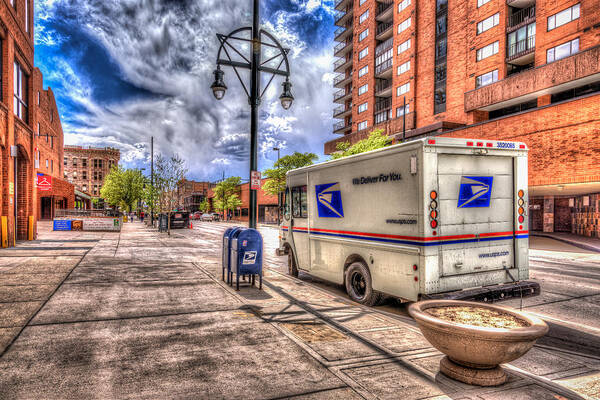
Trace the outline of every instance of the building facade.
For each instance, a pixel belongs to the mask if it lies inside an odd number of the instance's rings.
[[[113,166],[117,166],[120,159],[120,153],[119,149],[107,147],[103,148],[76,146],[69,146],[64,146],[63,166],[64,170],[64,178],[69,182],[75,185],[76,190],[85,194],[89,194],[96,203],[101,199],[100,193],[105,177],[109,174],[110,170]]]
[[[200,182],[184,179],[178,184],[177,193],[179,200],[178,202],[185,211],[193,212],[200,211],[200,205],[207,197],[210,189],[214,187],[215,185],[208,182]]]
[[[334,133],[342,136],[325,143],[325,154],[333,153],[340,142],[354,143],[366,137],[373,129],[381,129],[396,141],[434,135],[521,141],[529,146],[530,217],[532,230],[567,232],[600,237],[599,217],[600,169],[600,3],[596,0],[468,0],[419,2],[412,0],[377,1],[373,0],[337,0],[335,56],[339,57],[334,66],[336,72],[334,102],[339,104],[333,116],[341,120],[334,125]]]
[[[276,195],[271,195],[267,193],[262,189],[266,180],[262,179],[261,182],[261,188],[257,192],[257,223],[274,224],[278,223],[278,199]],[[237,195],[241,201],[241,205],[231,212],[227,219],[245,222],[249,221],[249,183],[244,183],[239,185]],[[216,201],[214,192],[211,188],[208,193],[208,198],[211,205],[211,209],[215,213],[214,202]]]
[[[33,16],[34,2],[30,0],[14,0],[0,2],[0,74],[1,78],[0,93],[0,234],[2,247],[11,246],[17,241],[35,238],[37,227],[37,220],[53,207],[69,207],[72,199],[73,188],[61,179],[60,161],[63,139],[63,134],[55,100],[51,89],[44,90],[42,73],[34,65],[34,31]]]

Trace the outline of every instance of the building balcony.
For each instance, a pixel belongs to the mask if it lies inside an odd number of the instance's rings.
[[[507,32],[511,32],[520,28],[530,23],[535,22],[536,14],[536,9],[535,5],[533,6],[521,9],[517,12],[507,17]]]
[[[383,22],[378,24],[376,31],[376,39],[382,41],[380,40],[385,40],[392,37],[393,33],[393,23],[391,22]]]
[[[335,78],[334,79],[334,87],[341,88],[342,88],[346,85],[352,81],[352,74],[347,74],[349,75],[344,74],[340,74]]]
[[[342,11],[346,9],[349,4],[350,6],[353,4],[353,0],[335,0],[334,7],[337,10]]]
[[[387,79],[391,78],[393,74],[392,75],[393,58],[390,58],[375,66],[375,77],[382,79]]]
[[[334,56],[339,57],[344,57],[347,52],[352,50],[353,44],[352,40],[349,41],[340,43],[334,47]]]
[[[600,46],[596,46],[560,60],[531,69],[525,70],[517,74],[511,75],[504,79],[465,93],[465,112],[476,110],[491,111],[532,100],[542,95],[561,92],[569,88],[583,85],[600,80]]]
[[[343,121],[339,121],[341,122],[334,123],[333,126],[333,132],[335,133],[339,133],[343,134],[352,130],[352,121],[347,121],[349,122]]]
[[[518,41],[514,43],[508,45],[506,62],[513,64],[520,65],[528,64],[534,59],[535,43],[535,34],[524,39]]]
[[[535,5],[536,1],[534,0],[506,0],[507,4],[511,7],[518,8],[526,8]]]
[[[334,103],[337,103],[344,104],[347,99],[352,96],[352,88],[351,86],[348,90],[344,89],[337,90],[334,94]]]
[[[351,66],[353,61],[352,57],[348,57],[350,58],[341,58],[337,60],[334,64],[334,72],[343,73],[347,68]]]
[[[345,10],[338,11],[336,12],[335,21],[335,25],[340,26],[345,26],[348,21],[351,20],[353,14],[353,10],[351,5]]]
[[[376,20],[382,22],[388,22],[392,23],[393,15],[394,3],[393,1],[391,2],[385,2],[377,3],[377,7]]]
[[[379,79],[377,80],[376,81],[375,92],[375,96],[378,97],[388,97],[392,96],[392,80],[390,79]]]
[[[346,107],[345,105],[340,106],[335,108],[333,112],[333,117],[336,118],[343,118],[349,115],[351,115],[352,111],[352,106],[350,103],[350,105]]]
[[[391,109],[392,102],[392,98],[391,97],[387,97],[380,100],[375,103],[375,113]]]
[[[336,29],[334,33],[334,40],[339,42],[343,42],[347,41],[348,37],[352,37],[353,29],[352,25],[350,23],[349,25],[343,26]]]

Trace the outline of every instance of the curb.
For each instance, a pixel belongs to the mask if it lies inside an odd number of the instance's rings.
[[[591,251],[598,253],[600,253],[600,247],[593,246],[563,238],[543,233],[535,232],[536,233],[533,232],[529,234],[532,236],[544,237],[556,240],[561,242],[566,243],[579,248]]]

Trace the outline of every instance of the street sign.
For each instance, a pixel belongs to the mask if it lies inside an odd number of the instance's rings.
[[[258,171],[252,171],[251,174],[251,189],[254,190],[259,190],[260,188],[261,173]]]
[[[37,175],[38,179],[37,186],[40,191],[51,191],[52,189],[52,178],[49,176],[43,174],[39,174]]]

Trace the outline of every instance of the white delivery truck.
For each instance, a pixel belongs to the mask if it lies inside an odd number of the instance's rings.
[[[387,295],[409,301],[416,301],[422,298],[444,298],[488,300],[539,294],[539,283],[528,282],[527,149],[525,143],[433,137],[293,170],[288,172],[278,255],[288,254],[290,274],[297,276],[299,270],[322,279],[344,285],[350,298],[362,304],[375,305]]]

